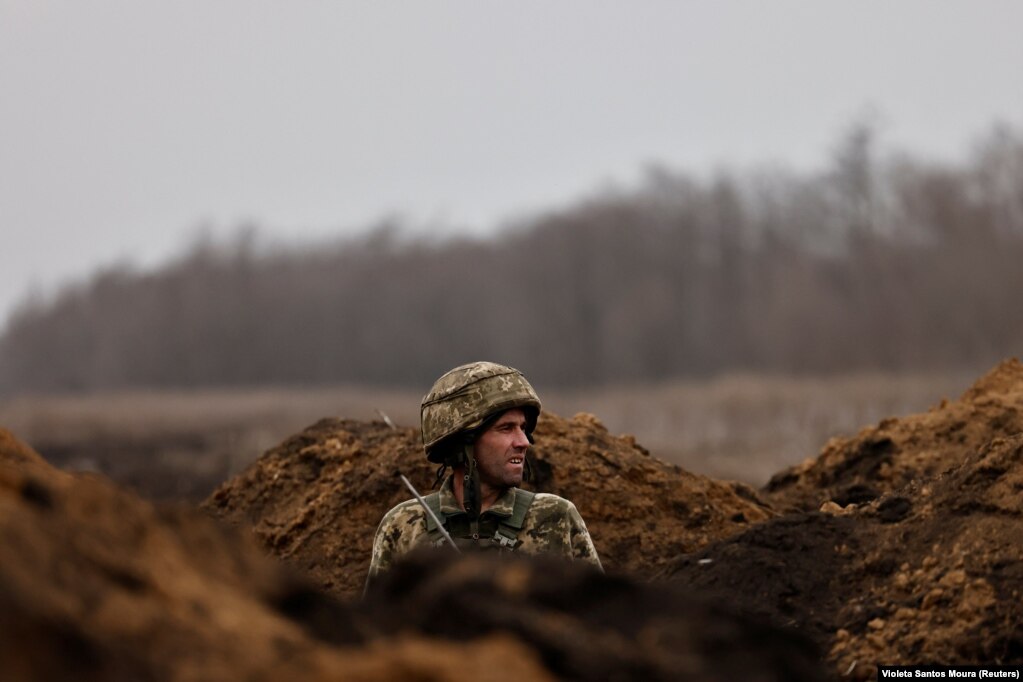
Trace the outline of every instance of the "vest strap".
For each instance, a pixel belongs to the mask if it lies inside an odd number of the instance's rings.
[[[511,516],[501,521],[492,540],[503,549],[514,549],[518,544],[518,533],[521,529],[527,512],[535,497],[535,493],[521,489],[515,489],[515,499]]]
[[[521,529],[527,512],[535,497],[535,493],[522,489],[515,489],[515,498],[512,515],[507,519],[500,524],[509,526],[517,531]]]
[[[500,521],[493,537],[483,539],[489,540],[503,549],[513,549],[519,544],[517,536],[523,525],[525,517],[535,497],[535,493],[517,488],[511,516]],[[424,500],[435,516],[447,526],[447,519],[441,510],[440,499],[441,493],[437,491],[425,496]],[[431,544],[438,546],[442,545],[445,541],[431,515],[426,515],[427,532],[431,539]]]
[[[437,491],[425,496],[424,500],[434,515],[426,515],[427,529],[427,533],[434,533],[438,528],[433,517],[446,521],[445,517],[441,511],[440,496],[440,492]]]

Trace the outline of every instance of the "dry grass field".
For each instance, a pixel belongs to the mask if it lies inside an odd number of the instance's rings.
[[[274,388],[147,392],[140,391],[22,397],[0,402],[0,424],[21,437],[54,463],[69,469],[100,471],[151,498],[197,501],[281,440],[326,416],[365,420],[380,419],[381,412],[400,425],[416,425],[422,390],[389,390],[348,386],[329,388]],[[629,433],[654,454],[698,473],[761,485],[777,470],[811,456],[832,436],[849,435],[885,417],[922,411],[946,398],[955,398],[972,383],[973,373],[950,373],[946,375],[897,375],[865,374],[813,379],[753,376],[730,376],[703,382],[682,382],[573,391],[538,389],[547,408],[566,417],[583,411],[596,415],[613,434]]]
[[[639,443],[658,456],[695,472],[718,478],[740,480],[758,487],[782,468],[816,455],[830,437],[851,435],[887,417],[924,411],[944,399],[956,399],[976,379],[976,372],[888,375],[879,373],[813,378],[802,378],[735,375],[702,382],[675,382],[656,385],[611,388],[579,392],[541,392],[548,407],[567,416],[582,410],[597,415],[613,433],[634,433]]]

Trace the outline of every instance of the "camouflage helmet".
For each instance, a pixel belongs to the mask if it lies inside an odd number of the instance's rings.
[[[477,428],[491,415],[515,408],[532,408],[525,410],[528,422],[526,430],[531,436],[541,409],[541,404],[535,391],[519,370],[492,362],[474,362],[451,369],[439,378],[421,402],[421,425],[423,442],[428,458],[441,464],[445,455],[436,451],[436,446],[457,433]]]

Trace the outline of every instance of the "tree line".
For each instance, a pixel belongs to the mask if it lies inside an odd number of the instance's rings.
[[[304,247],[269,247],[249,230],[226,241],[202,238],[171,263],[149,271],[111,266],[48,301],[27,301],[12,315],[0,344],[0,391],[6,393],[134,387],[194,387],[210,385],[366,383],[425,387],[444,370],[472,359],[491,359],[516,366],[544,385],[578,386],[708,376],[729,371],[811,374],[865,370],[900,371],[984,367],[1023,348],[1023,140],[1012,127],[995,126],[963,161],[941,162],[878,150],[873,128],[857,124],[842,138],[825,170],[800,173],[777,167],[722,172],[707,178],[653,166],[638,187],[605,191],[578,203],[507,226],[491,238],[433,237],[388,224],[351,239]]]

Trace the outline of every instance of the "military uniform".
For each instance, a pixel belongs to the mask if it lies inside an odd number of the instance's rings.
[[[468,532],[469,520],[454,496],[452,479],[451,475],[444,481],[439,494],[439,509],[452,537],[461,550],[484,549],[509,550],[530,554],[549,554],[589,562],[599,569],[601,565],[595,548],[581,516],[572,502],[556,495],[540,493],[533,498],[515,535],[514,546],[503,547],[492,539],[501,527],[501,522],[513,516],[516,498],[526,492],[518,488],[509,488],[480,516],[478,538],[474,540]],[[391,567],[394,561],[416,547],[446,543],[442,536],[430,532],[426,512],[416,500],[412,499],[395,506],[382,519],[375,537],[367,584]]]
[[[489,362],[475,362],[452,369],[437,380],[421,403],[421,429],[426,457],[446,469],[450,465],[464,477],[461,503],[455,494],[452,476],[447,477],[440,491],[424,498],[434,517],[430,516],[416,499],[403,502],[386,513],[377,530],[366,587],[397,559],[416,547],[446,544],[444,529],[461,550],[517,551],[529,554],[549,554],[585,561],[601,568],[594,545],[574,504],[554,494],[533,493],[504,482],[495,485],[502,493],[484,510],[481,497],[481,476],[474,450],[476,439],[491,434],[487,427],[510,409],[521,410],[525,424],[521,432],[530,443],[541,409],[539,398],[525,377],[516,369]],[[527,444],[524,440],[513,447],[522,451],[521,464],[528,465],[524,452]],[[493,474],[488,472],[488,486],[494,490]]]

